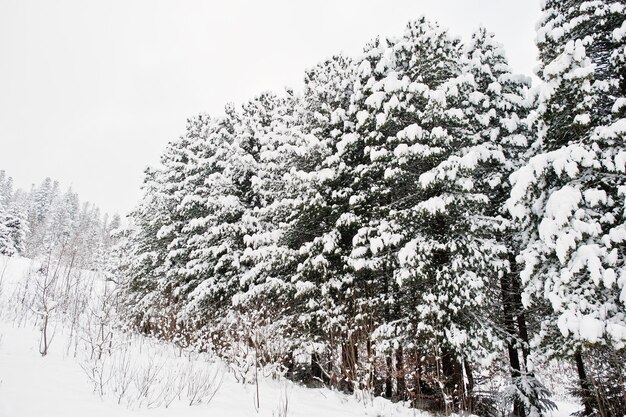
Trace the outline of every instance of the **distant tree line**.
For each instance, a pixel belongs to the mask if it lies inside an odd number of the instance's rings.
[[[109,216],[101,213],[95,205],[80,201],[78,195],[70,188],[62,190],[58,182],[47,178],[29,190],[15,189],[11,178],[4,171],[0,171],[0,255],[18,255],[50,262],[69,264],[76,268],[91,269],[107,269],[110,249],[114,241],[111,232],[121,227],[121,219],[119,215]]]

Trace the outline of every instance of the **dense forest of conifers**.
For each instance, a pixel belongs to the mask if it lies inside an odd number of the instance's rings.
[[[512,73],[502,48],[486,29],[479,29],[464,43],[425,18],[410,22],[399,37],[373,39],[359,57],[334,56],[306,72],[304,91],[265,92],[239,107],[228,105],[221,116],[200,115],[189,120],[186,133],[169,144],[158,167],[146,170],[142,199],[131,215],[107,268],[121,285],[121,319],[126,327],[189,347],[214,351],[238,367],[281,373],[306,384],[325,384],[348,392],[362,390],[445,413],[467,411],[482,415],[505,413],[526,417],[541,415],[552,407],[549,393],[536,376],[536,369],[555,359],[572,365],[583,415],[620,416],[626,414],[626,214],[626,5],[616,1],[545,0],[537,32],[540,84],[531,88],[530,78]]]
[[[80,201],[78,194],[70,188],[63,190],[58,182],[48,178],[26,190],[14,186],[12,178],[4,171],[0,171],[0,255],[21,255],[25,257],[42,259],[48,264],[62,262],[77,268],[107,270],[110,260],[110,251],[116,240],[110,234],[121,226],[121,219],[119,215],[110,216],[102,213],[94,204]]]

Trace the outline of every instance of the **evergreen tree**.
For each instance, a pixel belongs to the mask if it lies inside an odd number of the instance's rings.
[[[173,285],[168,283],[167,272],[172,266],[172,259],[175,255],[170,246],[175,243],[183,226],[183,220],[177,217],[177,208],[185,196],[182,187],[189,160],[192,156],[188,148],[190,143],[199,139],[199,135],[208,118],[200,116],[196,119],[188,120],[187,134],[170,143],[161,159],[161,166],[155,170],[151,168],[146,170],[143,188],[143,197],[138,206],[130,215],[131,223],[130,230],[126,231],[126,242],[120,245],[126,249],[124,260],[118,268],[124,275],[123,283],[125,315],[130,325],[145,332],[158,334],[164,337],[171,337],[176,326],[176,313],[173,307],[176,303],[175,294],[172,294]]]
[[[326,323],[328,319],[328,295],[322,285],[327,275],[311,262],[311,250],[319,244],[331,221],[329,217],[333,215],[329,206],[327,181],[330,170],[324,166],[324,160],[332,154],[346,118],[345,114],[354,81],[354,66],[351,60],[342,56],[335,56],[307,71],[305,78],[305,86],[303,94],[294,105],[293,113],[289,112],[291,121],[282,126],[293,136],[287,146],[298,143],[298,149],[288,150],[289,159],[283,179],[283,186],[275,206],[280,224],[276,237],[278,244],[276,261],[282,264],[278,269],[284,280],[291,280],[294,298],[287,319],[287,325],[291,329],[294,346],[299,346],[300,351],[310,354],[310,377],[328,381],[334,370],[332,357],[335,353]]]
[[[9,256],[14,255],[17,251],[14,239],[11,233],[8,209],[8,202],[12,192],[12,183],[11,179],[6,177],[5,171],[0,171],[0,254]]]
[[[526,229],[523,256],[525,265],[522,274],[525,304],[542,306],[545,314],[540,321],[540,330],[535,336],[535,343],[542,347],[541,353],[548,357],[568,357],[574,359],[578,369],[585,415],[595,412],[613,415],[624,414],[623,393],[605,399],[605,392],[624,391],[609,380],[597,383],[603,388],[591,393],[590,373],[583,360],[586,351],[621,350],[626,340],[624,286],[620,276],[624,263],[624,196],[626,183],[624,142],[626,122],[623,117],[624,89],[623,53],[624,49],[623,27],[625,8],[623,4],[607,1],[546,1],[537,37],[541,61],[539,74],[545,82],[541,85],[537,118],[539,137],[537,155],[515,174],[510,203],[511,213],[523,222]]]
[[[0,253],[7,255],[15,255],[23,252],[28,228],[25,210],[20,206],[19,201],[20,191],[14,192],[13,187],[13,179],[7,176],[5,171],[0,171]]]
[[[501,299],[501,312],[482,311],[483,320],[494,324],[493,334],[502,334],[507,350],[511,371],[513,394],[513,415],[537,415],[554,405],[545,398],[548,393],[527,369],[526,359],[529,351],[528,328],[526,316],[521,304],[521,287],[516,256],[520,249],[519,231],[505,208],[505,202],[510,193],[509,175],[527,161],[533,139],[533,133],[530,128],[529,113],[532,104],[528,92],[530,81],[526,77],[513,74],[507,62],[502,46],[496,42],[493,35],[482,28],[474,33],[466,49],[464,63],[465,71],[471,74],[474,80],[473,91],[468,96],[466,112],[470,118],[475,142],[497,154],[490,162],[479,169],[474,177],[477,186],[490,200],[484,214],[483,232],[507,248],[501,257],[492,261],[492,283],[499,283],[499,293],[488,294],[491,299]]]
[[[198,320],[198,325],[212,335],[217,346],[221,346],[222,339],[226,341],[224,320],[230,311],[233,296],[239,288],[237,273],[244,270],[240,261],[244,246],[243,239],[247,231],[244,215],[251,202],[250,187],[256,162],[253,156],[240,146],[242,142],[254,149],[254,138],[236,136],[241,116],[234,108],[229,107],[225,119],[216,120],[204,138],[193,174],[185,185],[186,195],[180,207],[186,215],[181,249],[186,255],[187,262],[181,270],[181,274],[188,277],[189,285],[184,289],[188,295],[185,313],[189,319]],[[199,187],[194,187],[193,180],[204,183]]]
[[[424,294],[421,288],[416,292],[407,287],[399,288],[397,251],[408,241],[422,232],[415,229],[409,232],[398,221],[398,209],[409,208],[421,199],[413,183],[415,171],[424,168],[424,158],[416,156],[411,162],[405,160],[403,153],[408,144],[420,130],[430,98],[429,93],[458,72],[459,44],[448,36],[446,32],[428,21],[422,19],[408,25],[402,37],[388,40],[378,40],[370,45],[359,67],[359,77],[349,112],[353,128],[344,135],[338,146],[344,176],[354,179],[345,192],[348,198],[343,217],[355,232],[348,240],[351,244],[349,262],[356,276],[358,314],[365,319],[361,325],[366,331],[366,340],[374,331],[379,342],[378,351],[384,354],[387,371],[385,393],[391,396],[392,350],[396,345],[397,396],[404,397],[403,345],[419,346],[416,350],[427,348],[424,340],[416,341],[415,329],[410,329],[415,313],[413,302],[402,298],[403,294]],[[407,169],[404,176],[400,174],[401,166]]]

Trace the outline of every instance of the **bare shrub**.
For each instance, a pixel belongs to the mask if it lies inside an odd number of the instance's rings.
[[[289,411],[289,393],[286,384],[282,390],[281,390],[277,407],[273,410],[272,417],[288,417]]]
[[[121,404],[122,400],[127,396],[134,378],[133,369],[134,364],[131,359],[131,356],[128,349],[122,349],[116,356],[113,361],[113,365],[114,371],[112,372],[111,385],[111,390],[116,399],[118,404]]]
[[[203,367],[199,369],[196,367],[192,367],[191,372],[188,373],[187,388],[187,396],[190,406],[202,403],[209,403],[214,397],[223,384],[224,372],[218,369],[212,370],[206,367]]]
[[[144,404],[146,405],[153,404],[154,400],[153,399],[155,391],[158,390],[157,384],[160,373],[164,366],[165,362],[158,363],[154,357],[150,357],[147,362],[145,362],[139,366],[136,373],[133,381],[136,391],[136,397],[140,404]]]
[[[102,357],[79,362],[79,365],[85,373],[93,385],[93,391],[103,397],[107,392],[108,385],[112,377],[112,370],[107,360],[107,357]]]

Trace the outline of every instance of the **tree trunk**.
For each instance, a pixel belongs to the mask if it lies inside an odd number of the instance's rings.
[[[510,291],[511,299],[516,323],[518,329],[519,341],[521,342],[522,360],[520,367],[520,369],[522,364],[528,378],[534,378],[534,373],[528,371],[528,360],[530,353],[530,348],[528,328],[521,296],[521,284],[518,276],[516,273],[516,269],[515,256],[510,253],[509,258],[513,273],[509,274]],[[522,407],[520,407],[519,412],[522,417],[526,414],[526,410]],[[536,401],[539,398],[534,398],[530,400]]]
[[[512,290],[510,283],[511,278],[510,273],[502,276],[500,280],[502,301],[504,327],[508,336],[507,345],[507,352],[509,357],[511,378],[515,385],[521,376],[521,369],[519,356],[515,341],[518,337],[516,331],[514,314],[516,310]],[[516,395],[513,404],[513,417],[526,417],[526,411],[521,398]]]
[[[455,404],[458,409],[469,410],[466,401],[466,394],[464,376],[464,372],[462,363],[455,356],[453,359],[453,373],[452,377],[454,385],[455,399]]]
[[[464,389],[463,371],[462,367],[454,353],[447,350],[442,350],[442,368],[444,380],[444,386],[446,395],[450,396],[452,401],[451,408],[452,412],[458,411],[463,401],[464,397],[463,387]]]
[[[591,400],[591,388],[587,377],[580,347],[576,352],[574,356],[575,361],[577,368],[578,375],[581,391],[581,398],[584,408],[584,415],[589,416],[593,414],[593,408]]]
[[[354,384],[356,381],[356,365],[358,361],[358,347],[356,343],[353,339],[353,337],[351,337],[342,344],[342,360],[343,374],[342,383],[340,388],[348,392],[353,392],[354,388]]]
[[[413,406],[416,406],[423,409],[422,388],[422,383],[423,385],[422,376],[422,365],[421,356],[418,350],[415,354],[415,369],[414,380],[413,397],[415,398]]]
[[[400,345],[396,351],[396,387],[397,397],[401,400],[406,400],[406,384],[405,380],[403,350],[402,345]]]
[[[320,362],[320,357],[318,353],[317,352],[313,352],[311,356],[311,374],[312,378],[320,380],[322,380],[323,376],[322,367],[321,369]]]
[[[473,413],[474,409],[473,393],[474,385],[474,380],[473,376],[472,367],[468,360],[464,360],[463,363],[465,371],[465,375],[467,380],[467,385],[465,391],[464,389],[466,399],[464,408],[471,413]]]
[[[386,368],[385,391],[385,397],[387,398],[391,398],[393,393],[392,372],[393,372],[392,365],[393,367],[391,353],[390,353],[386,355]]]
[[[529,338],[526,319],[521,297],[521,287],[517,276],[511,274],[510,285],[510,291],[513,310],[515,313],[519,333],[519,337],[522,343],[522,350],[524,367],[526,368],[528,361],[528,357],[530,353],[529,346]],[[514,258],[511,254],[512,262],[516,262]],[[510,264],[515,266],[515,263]]]

